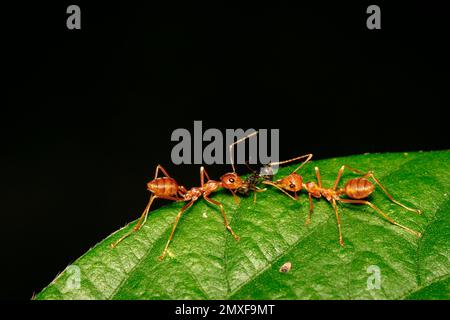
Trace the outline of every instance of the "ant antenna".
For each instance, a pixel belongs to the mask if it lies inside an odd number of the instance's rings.
[[[235,142],[231,144],[230,143],[229,150],[230,158],[233,171],[234,172],[236,172],[234,164],[234,156],[233,151],[234,145],[235,145],[249,138],[258,134],[258,131],[256,131],[244,137],[239,139]]]
[[[248,169],[253,173],[255,174],[257,172],[252,168],[251,167],[248,162],[247,160],[245,163],[245,164]]]
[[[271,163],[268,165],[272,166],[276,166],[288,163],[299,160],[304,158],[308,158],[300,164],[292,173],[294,173],[299,170],[302,166],[309,162],[313,156],[313,154],[307,154],[298,157],[283,161]]]

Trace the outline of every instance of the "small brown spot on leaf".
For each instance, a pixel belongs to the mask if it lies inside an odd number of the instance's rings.
[[[290,270],[292,266],[291,262],[287,262],[285,263],[280,267],[279,271],[283,273],[288,273]]]

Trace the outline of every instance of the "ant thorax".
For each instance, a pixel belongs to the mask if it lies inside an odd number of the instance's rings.
[[[194,200],[194,201],[198,199],[198,198],[202,196],[203,192],[202,188],[194,187],[190,189],[184,194],[184,199],[187,200]]]
[[[213,192],[217,190],[221,185],[221,183],[217,181],[213,180],[210,180],[206,182],[203,187],[203,192]]]
[[[307,182],[304,186],[305,190],[313,196],[317,198],[319,198],[322,196],[321,189],[316,183],[312,182]]]

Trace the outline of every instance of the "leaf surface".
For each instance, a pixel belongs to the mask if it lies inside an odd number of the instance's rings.
[[[170,232],[175,217],[183,204],[173,203],[151,212],[144,227],[113,250],[110,245],[133,227],[133,222],[105,239],[73,263],[35,298],[40,299],[448,299],[450,295],[450,250],[449,246],[450,226],[450,151],[431,152],[369,154],[315,161],[300,170],[305,181],[315,181],[314,166],[319,166],[324,186],[332,187],[340,166],[346,164],[364,171],[373,170],[375,174],[397,200],[409,206],[422,209],[423,214],[419,215],[405,210],[391,202],[378,187],[368,199],[400,223],[424,234],[418,238],[389,223],[366,205],[339,204],[345,247],[338,245],[338,233],[334,211],[326,199],[314,200],[315,208],[311,224],[305,225],[309,207],[307,195],[302,191],[298,201],[294,201],[272,188],[258,195],[257,203],[253,205],[253,197],[241,198],[239,205],[234,203],[232,195],[224,190],[211,197],[223,203],[233,229],[242,239],[236,242],[224,227],[222,217],[218,208],[201,199],[182,216],[166,258],[162,263],[158,260]],[[287,175],[295,166],[280,168],[276,178]],[[340,186],[357,175],[345,171]],[[278,270],[287,262],[292,262],[290,272],[283,273]]]

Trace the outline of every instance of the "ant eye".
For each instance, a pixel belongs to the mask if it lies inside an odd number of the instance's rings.
[[[291,183],[289,187],[292,189],[296,188],[295,187],[295,184]]]
[[[234,183],[235,181],[235,179],[234,178],[230,178],[229,181],[230,183]]]

